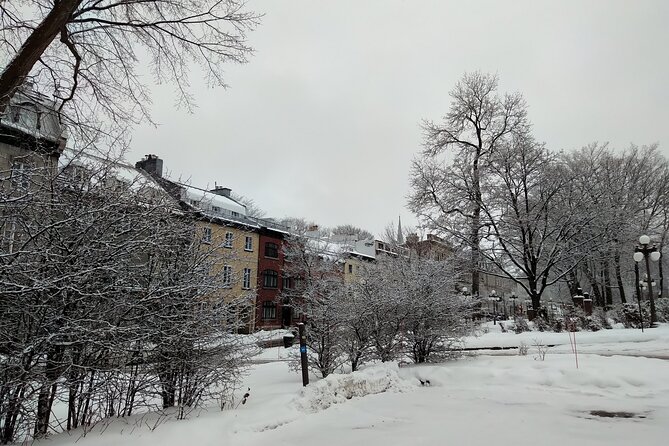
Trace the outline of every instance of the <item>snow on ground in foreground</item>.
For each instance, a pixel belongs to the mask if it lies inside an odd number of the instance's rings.
[[[92,432],[82,439],[78,433],[60,435],[39,443],[51,445],[79,444],[93,446],[118,445],[163,446],[204,445],[286,445],[305,444],[322,446],[348,444],[383,445],[561,445],[594,445],[665,444],[669,435],[669,361],[642,357],[579,354],[579,369],[572,354],[555,354],[550,349],[543,362],[539,359],[535,348],[531,347],[527,356],[478,356],[438,365],[398,367],[394,364],[373,365],[351,375],[336,375],[324,380],[313,380],[309,387],[302,389],[300,375],[289,370],[285,362],[255,364],[245,383],[252,391],[248,403],[235,410],[212,410],[186,421],[165,420],[155,431],[148,428],[156,423],[155,415],[117,420],[107,426],[104,433]],[[613,337],[624,340],[620,353],[628,353],[631,344],[669,352],[669,341],[663,333],[667,326],[639,337],[635,331],[625,330],[613,335],[607,332],[582,334],[583,350],[606,345],[610,353],[615,353]],[[591,411],[630,412],[635,418],[603,418],[592,415]],[[430,386],[421,386],[419,381],[430,382]]]

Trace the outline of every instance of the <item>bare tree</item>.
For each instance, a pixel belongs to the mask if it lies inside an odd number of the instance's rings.
[[[541,306],[541,296],[547,287],[563,279],[577,266],[584,256],[582,246],[590,242],[592,238],[582,239],[582,234],[594,217],[589,213],[573,211],[582,208],[584,202],[581,196],[572,189],[572,173],[542,144],[537,143],[530,137],[516,137],[509,143],[499,148],[492,160],[490,168],[491,182],[488,198],[482,207],[488,232],[484,236],[484,256],[497,267],[498,274],[512,279],[526,291],[537,311]]]
[[[346,224],[337,226],[332,229],[332,234],[336,235],[355,236],[360,240],[373,238],[373,236],[370,232],[366,230],[350,224]]]
[[[564,155],[565,161],[573,173],[572,187],[585,200],[582,207],[593,218],[581,238],[592,240],[584,248],[585,259],[579,267],[579,272],[589,287],[598,306],[611,306],[614,302],[615,290],[622,304],[627,301],[626,286],[639,280],[634,277],[631,256],[639,235],[647,232],[661,246],[667,230],[665,215],[669,170],[667,161],[659,152],[656,145],[638,147],[633,145],[624,151],[616,152],[604,144],[591,144],[576,152]],[[658,274],[662,276],[662,263]]]
[[[38,86],[37,90],[54,99],[64,121],[73,123],[73,130],[87,133],[86,141],[94,140],[94,135],[120,126],[150,118],[149,110],[150,96],[136,68],[147,61],[158,82],[170,81],[174,83],[179,103],[187,107],[192,106],[192,98],[188,92],[188,80],[194,64],[199,65],[210,84],[225,86],[221,67],[228,62],[243,63],[251,50],[245,41],[246,32],[258,25],[258,15],[244,11],[244,4],[236,0],[186,0],[182,1],[160,0],[64,0],[54,1],[32,0],[7,0],[2,3],[2,40],[6,53],[2,54],[3,66],[0,75],[0,116],[4,113],[10,99],[21,85],[30,82]]]
[[[427,226],[446,233],[471,251],[471,292],[477,295],[479,288],[479,272],[482,207],[485,199],[482,187],[491,157],[502,143],[512,135],[525,133],[528,128],[525,102],[520,94],[507,94],[501,98],[497,93],[498,81],[496,76],[477,72],[465,74],[450,94],[452,100],[450,109],[439,125],[427,120],[422,124],[425,132],[423,159],[414,160],[412,168],[412,190],[409,201],[409,208],[420,217]],[[445,153],[453,154],[456,161],[452,166],[448,166],[437,157]]]
[[[177,406],[181,414],[227,389],[237,378],[245,358],[228,332],[236,307],[225,294],[224,278],[217,263],[227,261],[210,245],[202,245],[196,221],[150,180],[114,159],[77,155],[65,158],[63,168],[57,172],[50,167],[35,167],[22,175],[20,183],[2,171],[0,194],[0,315],[0,442],[7,443],[17,439],[43,436],[53,428],[51,413],[55,403],[67,405],[67,430],[91,423],[104,417],[129,415],[139,408],[153,407],[151,401],[161,394],[164,407]]]
[[[254,217],[261,218],[265,217],[266,213],[253,199],[233,192],[231,194],[231,198],[245,206],[246,210],[246,215],[250,217]]]
[[[417,364],[435,359],[445,353],[472,328],[467,322],[470,314],[468,305],[457,291],[456,285],[459,275],[457,258],[453,257],[443,260],[434,260],[423,256],[385,256],[372,263],[364,265],[359,280],[351,285],[353,296],[359,301],[356,310],[356,321],[362,332],[366,332],[373,356],[385,362],[407,355]]]

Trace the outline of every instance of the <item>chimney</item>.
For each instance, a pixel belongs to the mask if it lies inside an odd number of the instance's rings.
[[[156,155],[148,154],[141,160],[136,163],[134,167],[142,169],[146,172],[153,176],[158,177],[162,177],[163,164],[163,160]]]
[[[211,192],[218,195],[227,197],[229,198],[231,194],[231,189],[229,188],[216,185],[214,189],[210,190],[210,192]]]

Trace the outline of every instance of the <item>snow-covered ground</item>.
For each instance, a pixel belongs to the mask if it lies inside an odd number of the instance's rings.
[[[464,444],[469,445],[592,445],[665,444],[669,435],[669,360],[615,354],[669,355],[669,325],[642,333],[637,330],[610,330],[594,333],[577,333],[579,369],[577,369],[567,333],[527,333],[518,335],[493,331],[465,343],[470,347],[517,346],[521,341],[530,346],[527,356],[514,355],[507,350],[507,356],[480,355],[438,365],[399,367],[395,364],[374,365],[350,375],[335,375],[324,380],[315,380],[303,390],[299,374],[289,371],[285,361],[271,361],[283,357],[285,350],[269,348],[258,357],[264,360],[253,366],[242,390],[251,389],[247,403],[232,410],[203,412],[189,420],[177,421],[152,415],[115,420],[81,438],[81,432],[59,435],[39,443],[52,445],[76,444],[98,446],[123,444],[172,446],[195,445],[339,445],[343,444],[394,445]],[[535,338],[544,344],[556,344],[541,361],[533,345]],[[607,418],[596,415],[597,411],[625,414],[633,418]]]

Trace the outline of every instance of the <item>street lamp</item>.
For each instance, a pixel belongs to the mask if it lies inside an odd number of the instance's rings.
[[[497,296],[496,290],[492,289],[490,293],[489,300],[489,301],[493,302],[493,313],[494,311],[493,317],[494,325],[496,325],[497,317],[497,304],[501,299],[501,297]]]
[[[511,296],[509,296],[509,298],[512,302],[512,313],[514,317],[514,321],[515,320],[516,314],[516,305],[515,303],[518,298],[518,296],[514,293],[516,292],[512,292]]]
[[[639,237],[639,246],[636,247],[633,257],[637,265],[637,272],[638,270],[638,264],[645,259],[646,267],[646,273],[648,289],[648,294],[650,303],[651,321],[650,327],[655,327],[657,320],[653,292],[653,282],[650,270],[650,261],[656,262],[660,260],[661,254],[658,250],[655,245],[650,246],[651,238],[647,235],[643,235]],[[639,307],[640,305],[640,296],[639,298]],[[641,322],[643,328],[643,319]]]

